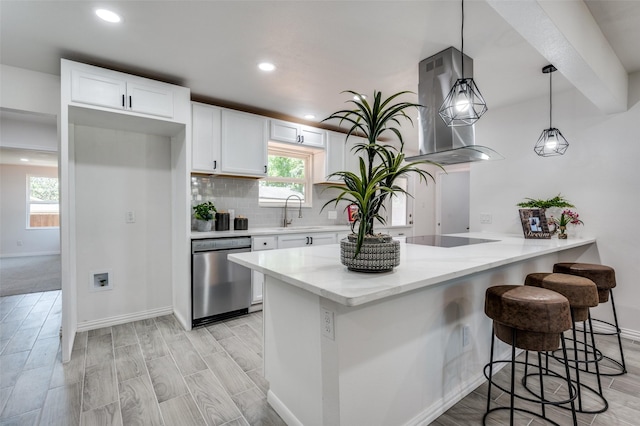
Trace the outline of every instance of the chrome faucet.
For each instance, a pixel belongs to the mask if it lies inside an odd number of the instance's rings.
[[[286,199],[285,203],[284,212],[284,227],[286,227],[292,223],[292,219],[287,219],[287,214],[288,202],[290,198],[294,197],[298,198],[299,202],[299,213],[298,218],[302,218],[302,212],[301,208],[302,204],[302,201],[300,197],[296,195],[291,195]]]

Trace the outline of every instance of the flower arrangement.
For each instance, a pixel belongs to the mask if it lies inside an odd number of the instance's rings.
[[[551,220],[558,226],[560,234],[559,234],[558,238],[563,239],[567,238],[566,230],[566,226],[570,224],[574,225],[585,224],[580,218],[578,213],[567,209],[562,212],[560,218],[555,218],[551,215]]]

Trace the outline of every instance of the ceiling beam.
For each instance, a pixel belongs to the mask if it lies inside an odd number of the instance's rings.
[[[605,113],[619,113],[627,110],[628,82],[628,74],[606,39],[583,1],[552,1],[530,0],[509,1],[501,0],[487,0],[488,4],[495,10],[531,45],[552,64],[581,92],[595,105]]]

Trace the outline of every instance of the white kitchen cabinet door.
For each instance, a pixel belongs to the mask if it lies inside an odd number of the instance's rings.
[[[337,234],[333,233],[319,233],[317,234],[310,234],[311,242],[312,245],[322,245],[333,244],[337,243]]]
[[[318,148],[322,148],[325,146],[326,130],[325,130],[303,125],[301,127],[302,145],[312,147]]]
[[[75,70],[71,70],[71,101],[112,108],[121,109],[125,109],[126,89],[126,81],[97,73]]]
[[[270,120],[270,140],[273,141],[282,142],[317,148],[323,148],[325,145],[325,139],[326,131],[322,129],[284,121],[276,120]]]
[[[302,247],[308,245],[309,242],[308,235],[304,234],[286,234],[284,235],[278,236],[278,249],[297,247]]]
[[[221,142],[221,173],[245,176],[266,176],[267,166],[268,119],[260,116],[224,109],[221,113],[221,127],[222,131]]]
[[[264,278],[264,274],[253,269],[252,274],[252,304],[262,303],[263,298]]]
[[[309,245],[320,245],[333,244],[337,242],[337,238],[335,233],[313,233],[311,234],[287,234],[278,236],[278,248],[280,249],[284,248],[301,247]]]
[[[283,121],[275,120],[270,120],[270,140],[288,143],[299,143],[301,134],[300,133],[300,125],[293,123]]]
[[[97,67],[95,72],[76,69],[72,70],[71,75],[72,82],[71,89],[71,101],[116,109],[172,118],[174,114],[173,88],[160,82],[154,84],[150,79],[148,85],[141,82],[147,80],[131,76],[129,81],[126,75],[109,70],[102,70]]]
[[[264,274],[254,270],[252,272],[252,304],[261,303],[263,298]],[[252,251],[262,251],[277,249],[277,237],[275,236],[252,237]]]
[[[360,137],[350,136],[347,140],[345,144],[345,170],[353,172],[359,176],[360,174],[359,163],[359,159],[361,156],[365,159],[366,155],[363,151],[357,153],[351,150],[356,143],[367,143],[366,139]]]
[[[128,109],[135,112],[172,118],[174,115],[174,110],[173,93],[172,89],[161,84],[155,85],[150,85],[128,82],[127,85],[127,95]]]
[[[209,105],[193,103],[192,106],[192,171],[198,172],[219,173],[221,136],[221,109]]]

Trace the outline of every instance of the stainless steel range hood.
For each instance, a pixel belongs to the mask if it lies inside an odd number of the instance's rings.
[[[419,77],[418,98],[420,106],[419,129],[419,143],[420,155],[407,158],[408,161],[427,160],[446,165],[500,159],[504,158],[493,149],[475,144],[475,126],[447,127],[439,115],[438,111],[451,88],[458,78],[462,78],[462,64],[460,51],[451,47],[421,61],[419,65]],[[464,54],[464,69],[465,77],[473,77],[473,60]]]

